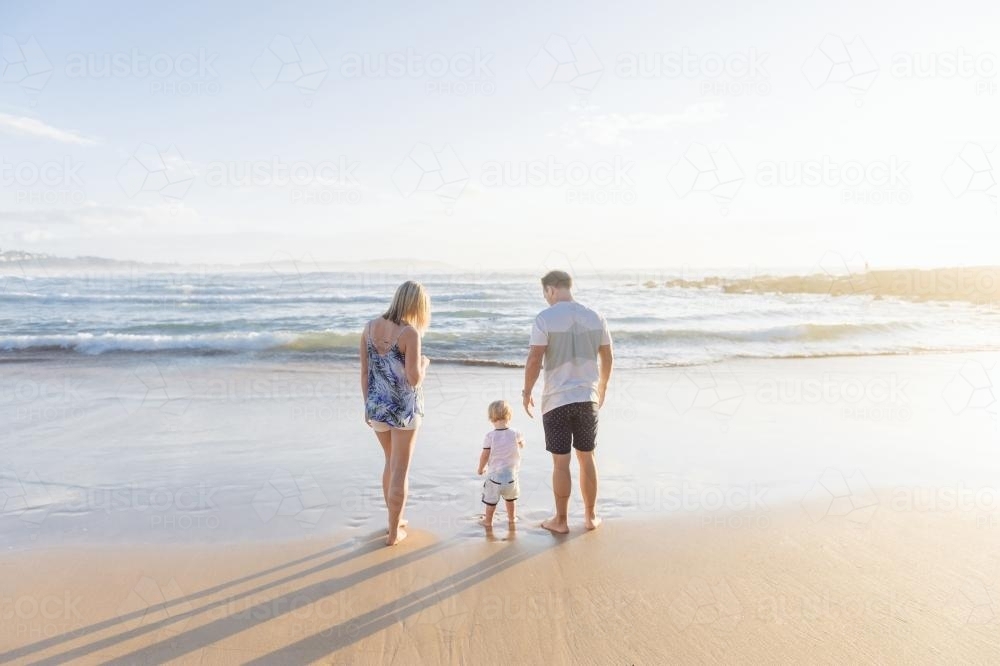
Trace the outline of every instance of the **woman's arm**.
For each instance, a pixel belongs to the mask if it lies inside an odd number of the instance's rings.
[[[413,327],[407,327],[400,336],[400,348],[404,355],[406,377],[411,386],[415,388],[421,385],[425,377],[429,360],[421,355],[421,340],[419,335]]]
[[[360,362],[360,373],[362,398],[367,400],[368,390],[368,364],[367,341],[367,334],[368,328],[367,324],[362,334],[359,348]]]

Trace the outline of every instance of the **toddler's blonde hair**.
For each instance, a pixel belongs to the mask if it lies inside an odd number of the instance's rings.
[[[488,417],[491,422],[502,421],[511,421],[513,413],[510,404],[504,400],[498,400],[491,403],[488,408]]]

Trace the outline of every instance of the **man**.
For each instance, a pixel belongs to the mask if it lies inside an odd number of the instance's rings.
[[[542,278],[543,295],[549,307],[536,317],[531,336],[522,395],[525,411],[533,418],[533,389],[544,363],[545,377],[541,408],[547,449],[552,454],[554,464],[552,481],[556,510],[555,515],[541,524],[554,533],[568,534],[567,513],[572,483],[570,469],[570,449],[576,449],[580,470],[580,484],[585,506],[585,527],[592,530],[600,526],[601,520],[596,513],[597,473],[594,455],[598,426],[598,411],[604,402],[613,364],[612,342],[604,317],[575,301],[572,296],[572,277],[564,271],[551,271]]]

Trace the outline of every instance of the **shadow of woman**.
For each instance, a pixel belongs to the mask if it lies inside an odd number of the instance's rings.
[[[89,634],[100,632],[118,625],[140,620],[145,616],[167,611],[171,608],[187,605],[197,600],[275,573],[346,550],[358,544],[357,540],[351,540],[342,544],[257,572],[181,597],[172,599],[131,612],[122,614],[69,632],[50,637],[34,643],[0,653],[0,663],[28,656],[80,638]],[[355,557],[362,551],[358,551],[346,557],[340,557],[325,563],[322,567],[335,566]],[[384,537],[380,535],[361,539],[362,544]]]
[[[144,635],[165,629],[217,608],[224,608],[274,588],[331,568],[369,554],[384,551],[384,533],[365,540],[362,546],[353,551],[328,561],[185,612],[175,613],[163,620],[151,623],[38,660],[36,664],[51,664],[64,663]],[[401,557],[368,568],[348,577],[331,579],[304,589],[325,585],[340,589],[346,588],[365,577],[383,572],[436,551],[442,544],[435,544]],[[215,626],[221,623],[235,627],[245,622],[248,627],[295,609],[293,605],[278,613],[273,612],[279,601],[257,604],[235,615],[231,615],[205,626]],[[172,643],[204,628],[200,627],[190,632],[182,633],[171,639]],[[209,593],[206,589],[190,597],[202,597]],[[140,614],[149,614],[154,607],[143,610]],[[263,573],[245,577],[251,579],[260,577]],[[212,589],[231,586],[232,582]],[[295,601],[299,601],[298,593],[294,593]],[[274,569],[283,569],[289,565],[283,565]],[[233,633],[243,629],[234,627]]]

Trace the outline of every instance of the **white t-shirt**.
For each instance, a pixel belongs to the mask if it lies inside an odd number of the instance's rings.
[[[546,346],[544,361],[544,386],[541,409],[543,414],[563,405],[581,402],[598,402],[598,351],[600,346],[613,344],[605,318],[594,311],[574,301],[561,301],[544,310],[536,317],[530,340],[531,346]]]
[[[499,482],[509,481],[516,477],[519,469],[521,458],[520,448],[517,443],[524,441],[523,435],[518,431],[510,428],[491,430],[485,437],[483,448],[490,450],[488,465],[488,476]],[[494,478],[501,475],[511,475],[509,479]]]

